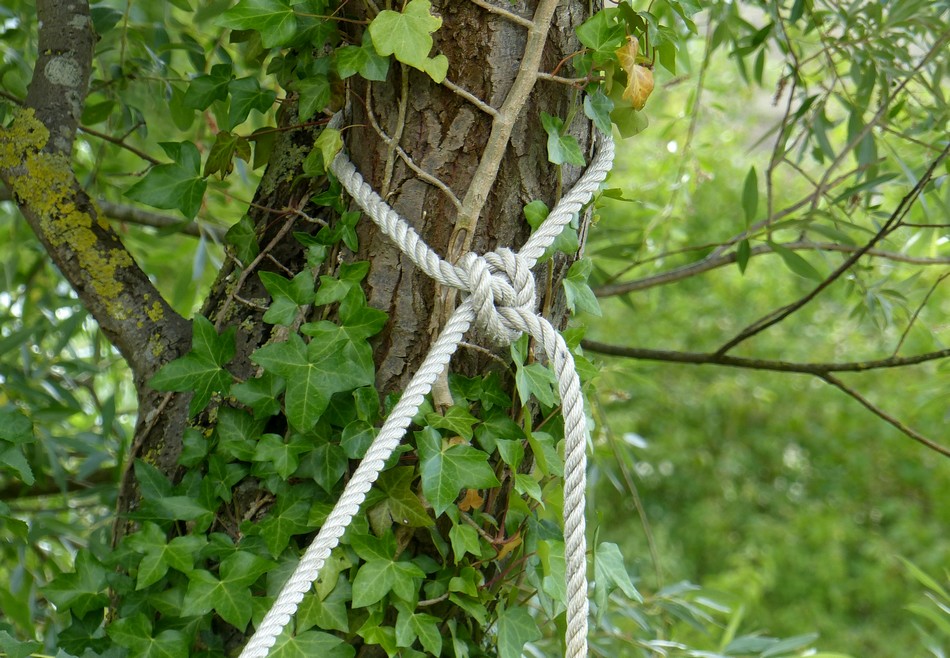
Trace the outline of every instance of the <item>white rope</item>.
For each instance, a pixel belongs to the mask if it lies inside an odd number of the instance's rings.
[[[567,601],[566,658],[584,658],[587,654],[588,599],[587,594],[585,521],[586,453],[587,434],[580,387],[572,357],[562,337],[547,320],[535,312],[534,278],[530,270],[561,231],[587,203],[606,176],[613,162],[614,146],[610,136],[601,137],[598,150],[589,167],[517,253],[504,247],[480,256],[468,252],[454,265],[442,260],[397,213],[372,190],[341,151],[334,160],[330,169],[373,222],[421,269],[441,283],[461,290],[467,295],[450,318],[365,455],[320,530],[239,658],[265,658],[309,589],[382,470],[384,464],[397,447],[416,412],[473,322],[477,322],[493,339],[505,345],[526,332],[540,343],[557,374],[565,431],[565,461],[564,510]]]

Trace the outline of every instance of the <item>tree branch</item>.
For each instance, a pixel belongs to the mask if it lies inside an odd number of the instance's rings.
[[[39,28],[39,56],[23,107],[16,110],[10,128],[0,129],[0,179],[11,191],[21,211],[51,257],[105,332],[129,363],[140,389],[161,364],[180,353],[190,335],[189,325],[163,299],[77,181],[71,166],[71,152],[88,85],[95,40],[87,1],[40,0],[36,3]]]
[[[200,225],[196,222],[183,223],[181,219],[170,215],[155,212],[129,205],[111,202],[104,199],[97,199],[96,203],[104,216],[114,221],[150,227],[162,230],[167,229],[174,229],[179,233],[194,237],[209,236],[216,241],[222,241],[226,232],[222,227],[207,225]],[[0,186],[0,201],[13,201],[13,196],[7,188]]]
[[[673,283],[716,269],[735,263],[738,259],[738,253],[734,251],[702,259],[652,276],[614,284],[603,285],[592,290],[597,297],[609,297],[647,289],[654,287]],[[893,261],[925,266],[938,265],[950,265],[950,257],[931,258],[910,256],[897,252],[878,249],[868,249],[862,254],[869,256]],[[797,251],[828,251],[844,253],[856,253],[861,247],[844,244],[804,241],[779,244],[786,249]],[[758,245],[750,250],[750,258],[775,252],[767,245]]]
[[[878,369],[903,367],[950,357],[950,349],[943,350],[906,357],[893,357],[859,362],[801,363],[784,361],[735,357],[719,353],[696,353],[626,347],[589,340],[582,340],[581,345],[586,350],[607,355],[644,360],[705,365],[716,365],[749,369],[813,375],[836,387],[859,402],[870,411],[890,424],[910,438],[943,455],[950,457],[950,449],[933,441],[886,412],[836,377],[833,372],[860,372]]]

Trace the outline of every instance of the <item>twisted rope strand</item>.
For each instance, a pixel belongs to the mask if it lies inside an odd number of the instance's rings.
[[[561,231],[589,200],[610,169],[615,149],[610,135],[601,138],[596,156],[573,188],[563,197],[518,253],[503,247],[482,256],[466,253],[455,266],[441,259],[399,215],[375,193],[341,151],[334,160],[330,169],[373,222],[422,270],[441,283],[461,290],[468,295],[451,317],[368,450],[321,529],[243,651],[240,658],[265,658],[342,536],[387,461],[400,442],[416,412],[474,320],[496,341],[506,345],[526,332],[540,343],[556,373],[564,417],[565,439],[564,519],[567,595],[566,658],[584,658],[587,654],[588,609],[586,566],[585,507],[587,433],[579,381],[572,356],[559,332],[544,318],[536,314],[535,283],[530,270]],[[330,125],[339,124],[339,114]]]

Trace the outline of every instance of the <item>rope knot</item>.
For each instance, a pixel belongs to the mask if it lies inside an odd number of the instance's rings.
[[[479,327],[486,331],[493,340],[504,345],[512,343],[527,329],[521,323],[513,324],[509,317],[520,318],[520,314],[501,314],[498,309],[511,308],[533,315],[535,311],[535,281],[528,261],[510,249],[500,248],[480,256],[471,252],[464,255],[455,267],[460,279],[468,283],[466,292],[471,298]]]

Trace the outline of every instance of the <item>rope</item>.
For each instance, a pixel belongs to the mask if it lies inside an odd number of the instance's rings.
[[[469,252],[453,265],[441,259],[393,209],[372,190],[342,151],[335,158],[330,168],[368,217],[422,270],[442,284],[465,292],[465,299],[455,310],[360,463],[328,517],[239,658],[265,658],[319,573],[389,458],[398,445],[421,404],[473,322],[498,343],[509,344],[526,332],[541,345],[557,376],[565,427],[565,463],[564,508],[567,603],[566,658],[586,658],[587,652],[588,599],[586,569],[585,505],[587,433],[580,387],[572,357],[562,337],[548,321],[537,314],[532,268],[561,231],[592,197],[612,165],[614,146],[610,136],[604,136],[589,167],[517,253],[504,247],[480,256]]]

